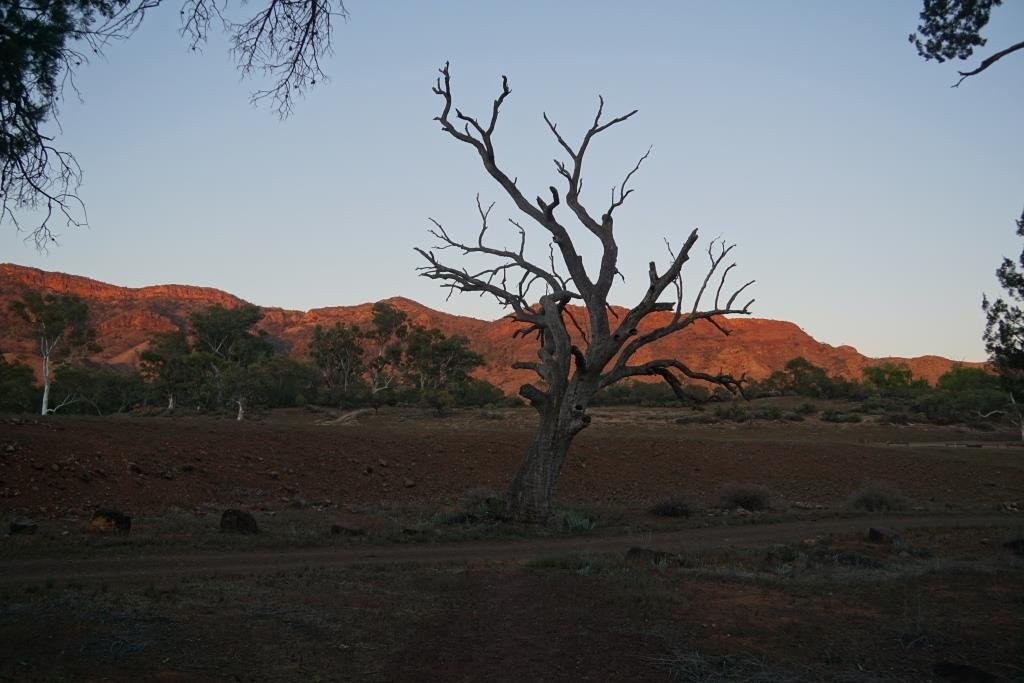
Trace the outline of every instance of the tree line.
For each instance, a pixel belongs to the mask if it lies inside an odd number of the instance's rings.
[[[257,327],[264,314],[258,306],[246,304],[231,308],[216,305],[192,313],[184,327],[152,335],[135,368],[116,367],[92,362],[87,357],[99,351],[85,301],[73,296],[30,292],[11,306],[36,344],[41,361],[42,387],[37,387],[32,369],[23,363],[0,360],[0,410],[14,412],[111,414],[136,410],[208,412],[231,411],[241,421],[250,410],[317,404],[344,408],[402,403],[422,405],[440,413],[454,407],[496,404],[506,400],[501,389],[469,374],[485,362],[463,336],[450,336],[411,322],[406,313],[382,301],[373,305],[371,324],[366,328],[342,323],[314,328],[306,360],[287,356],[288,344]]]
[[[1020,420],[1013,395],[1002,376],[988,369],[955,364],[932,385],[922,378],[916,377],[906,363],[889,362],[863,367],[860,381],[831,374],[803,357],[795,357],[767,378],[746,382],[743,395],[748,399],[790,396],[844,403],[846,413],[827,408],[822,413],[822,418],[831,421],[858,421],[862,415],[877,415],[884,421],[896,423],[966,424],[981,428],[1006,421],[1019,426]],[[626,382],[608,388],[595,397],[594,405],[631,405],[667,407],[678,404],[678,399],[668,386],[650,382]],[[703,393],[703,400],[720,402],[713,412],[718,419],[786,419],[788,415],[772,407],[750,410],[742,403],[730,402],[734,398],[724,390]],[[796,415],[818,414],[818,408],[808,401]],[[695,416],[694,422],[715,421],[709,416]]]

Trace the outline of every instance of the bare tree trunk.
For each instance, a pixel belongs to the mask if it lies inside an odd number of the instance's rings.
[[[1020,431],[1021,441],[1024,441],[1024,415],[1022,415],[1021,406],[1017,402],[1012,391],[1009,393],[1012,404],[1016,413],[1017,420],[1016,421]]]
[[[590,424],[590,417],[585,414],[586,403],[572,400],[581,393],[592,394],[592,388],[581,392],[578,387],[572,387],[567,391],[568,396],[559,404],[539,405],[540,423],[517,473],[508,490],[506,498],[507,512],[512,519],[523,522],[544,524],[548,519],[551,512],[554,489],[574,436]]]
[[[43,365],[42,369],[43,373],[43,394],[41,406],[41,415],[44,416],[48,415],[49,411],[49,399],[51,383],[50,373],[51,373],[49,358],[46,354],[43,357]]]
[[[238,400],[236,401],[238,408],[236,420],[239,421],[243,421],[245,413],[244,402],[243,400]]]
[[[168,397],[167,412],[169,413],[173,412],[176,406],[175,398],[174,394],[169,394]]]

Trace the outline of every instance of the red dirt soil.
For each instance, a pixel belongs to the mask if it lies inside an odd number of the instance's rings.
[[[530,437],[533,417],[526,409],[506,411],[498,421],[473,412],[442,420],[422,417],[417,411],[383,411],[348,425],[318,426],[315,414],[298,411],[260,423],[211,418],[89,418],[7,419],[0,421],[0,509],[43,518],[76,514],[107,505],[137,512],[211,504],[273,509],[314,504],[352,508],[388,503],[419,502],[439,503],[481,486],[501,490],[510,479]],[[769,487],[782,510],[795,501],[838,507],[851,492],[867,482],[890,482],[917,506],[933,510],[994,510],[1000,503],[1024,499],[1024,469],[1019,448],[912,447],[857,442],[945,436],[948,442],[963,435],[951,430],[915,434],[913,428],[837,427],[820,428],[812,424],[774,425],[754,430],[726,425],[697,428],[637,417],[616,425],[613,410],[610,418],[578,436],[559,482],[557,497],[564,502],[630,507],[681,493],[713,505],[716,490],[727,481],[749,481]]]

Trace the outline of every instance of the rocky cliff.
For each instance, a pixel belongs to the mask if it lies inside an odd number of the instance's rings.
[[[34,345],[24,325],[11,313],[9,303],[29,290],[77,295],[87,302],[102,350],[94,360],[115,364],[133,365],[153,333],[186,326],[189,313],[212,305],[235,306],[243,300],[220,290],[186,285],[162,285],[139,288],[119,287],[83,277],[0,263],[0,350],[8,359],[19,358],[37,366]],[[817,341],[791,322],[752,318],[727,320],[731,335],[725,338],[709,324],[701,323],[649,346],[636,356],[638,363],[658,357],[675,357],[692,367],[714,372],[722,371],[762,378],[783,367],[789,359],[799,355],[837,375],[859,379],[863,367],[889,360],[908,363],[915,375],[932,382],[949,369],[953,361],[932,355],[912,358],[867,358],[851,346],[834,347]],[[486,366],[476,373],[512,394],[532,373],[509,369],[510,362],[535,358],[535,341],[511,337],[517,325],[506,319],[487,321],[446,314],[400,296],[387,301],[406,312],[415,323],[468,337],[472,347],[486,359]],[[283,341],[293,356],[304,357],[314,326],[340,322],[369,327],[372,303],[353,306],[331,307],[300,311],[265,307],[261,328]],[[644,328],[655,326],[671,314],[651,315]]]

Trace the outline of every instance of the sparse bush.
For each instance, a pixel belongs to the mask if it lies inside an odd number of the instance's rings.
[[[754,484],[729,482],[722,486],[719,492],[719,499],[722,507],[731,509],[740,507],[752,511],[767,510],[770,506],[771,494],[766,487]]]
[[[751,419],[746,407],[738,403],[733,402],[727,405],[719,406],[715,408],[715,414],[719,419],[740,422],[744,422]]]
[[[752,417],[756,419],[775,421],[783,419],[783,412],[777,407],[773,406],[769,406],[753,413]]]
[[[804,421],[804,416],[796,412],[788,412],[783,415],[782,419],[786,421],[797,422]]]
[[[808,402],[804,402],[799,405],[795,408],[795,413],[802,415],[812,415],[817,413],[818,409],[816,405],[812,403]]]
[[[846,507],[852,510],[860,510],[870,512],[882,512],[901,511],[907,509],[909,503],[905,496],[890,485],[886,484],[875,483],[866,485],[853,492],[847,500]]]
[[[717,416],[705,413],[697,413],[677,418],[676,417],[675,424],[716,424],[720,421]]]
[[[664,517],[687,517],[691,514],[692,510],[688,501],[684,498],[677,496],[659,502],[650,509],[651,514]]]
[[[505,520],[505,504],[501,495],[491,489],[477,488],[466,492],[457,503],[455,510],[438,513],[434,518],[434,523],[446,525],[490,523]]]
[[[556,516],[556,525],[563,530],[572,533],[580,533],[592,531],[596,524],[592,519],[578,512],[569,510],[560,512]]]
[[[860,415],[849,413],[844,413],[832,410],[824,410],[821,415],[821,420],[826,422],[839,423],[858,423],[862,421],[862,417]]]
[[[881,419],[883,423],[898,425],[908,425],[911,419],[905,413],[895,412],[891,412],[883,415]]]

